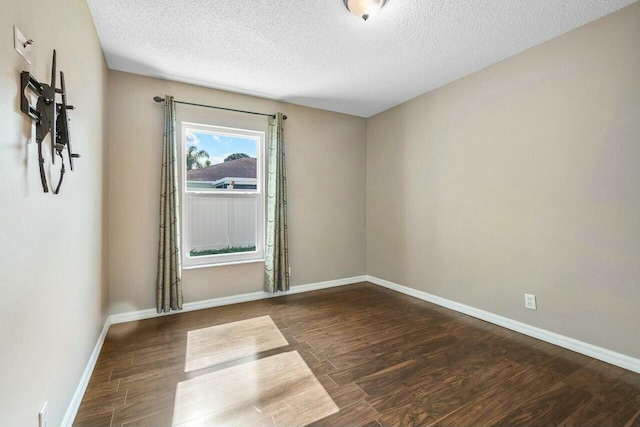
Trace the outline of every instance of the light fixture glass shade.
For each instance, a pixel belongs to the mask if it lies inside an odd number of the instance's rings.
[[[344,4],[351,13],[359,18],[361,18],[366,21],[368,19],[380,10],[384,4],[385,4],[386,0],[344,0]]]

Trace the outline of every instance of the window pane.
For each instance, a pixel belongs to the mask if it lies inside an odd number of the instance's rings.
[[[258,142],[255,138],[186,129],[185,138],[185,162],[187,183],[186,190],[236,190],[251,191],[257,189],[257,164]]]
[[[263,158],[265,135],[262,131],[228,128],[204,124],[182,122],[182,156],[181,185],[183,213],[182,220],[184,265],[188,267],[261,260],[264,253],[264,203],[262,194],[263,188],[264,162]]]
[[[256,251],[257,220],[257,197],[233,197],[202,195],[198,194],[187,196],[189,223],[190,246],[188,250],[191,257],[231,253]]]

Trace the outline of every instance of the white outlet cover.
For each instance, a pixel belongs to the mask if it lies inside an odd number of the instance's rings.
[[[536,303],[536,296],[532,294],[525,294],[525,308],[535,310],[537,310]]]
[[[32,45],[27,43],[28,40],[18,28],[14,26],[14,46],[17,52],[31,65],[32,53]]]

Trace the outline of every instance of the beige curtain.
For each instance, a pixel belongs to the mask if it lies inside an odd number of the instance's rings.
[[[163,148],[161,178],[160,213],[160,230],[157,282],[156,303],[158,313],[182,309],[183,300],[181,278],[181,247],[178,185],[176,131],[175,105],[173,97],[166,95],[165,100],[165,125],[163,139]]]
[[[289,290],[288,257],[286,177],[284,144],[283,113],[277,113],[275,118],[269,118],[268,161],[266,220],[265,275],[264,290],[268,292],[285,291]]]

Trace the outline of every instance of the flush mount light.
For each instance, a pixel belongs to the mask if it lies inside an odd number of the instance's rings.
[[[354,15],[366,21],[368,19],[376,13],[383,7],[387,0],[344,0],[344,3],[347,9]]]

